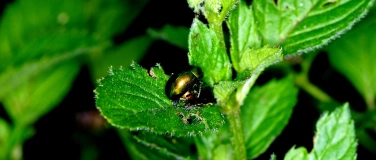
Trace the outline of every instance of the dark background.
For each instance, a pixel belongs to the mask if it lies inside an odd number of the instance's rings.
[[[115,130],[111,129],[101,130],[93,130],[80,123],[81,114],[90,113],[95,113],[96,109],[94,99],[94,85],[91,80],[88,69],[85,65],[77,77],[72,88],[68,94],[60,104],[50,112],[44,116],[34,125],[35,129],[35,135],[26,141],[23,147],[24,155],[24,160],[33,159],[80,159],[82,148],[89,148],[100,151],[96,153],[100,159],[124,159],[129,158],[122,142]],[[312,149],[315,130],[315,124],[320,115],[317,106],[318,102],[305,92],[300,89],[298,103],[295,108],[289,123],[282,133],[272,144],[265,153],[261,155],[258,159],[269,159],[271,154],[275,154],[278,159],[282,159],[289,149],[294,145],[306,147],[309,152]],[[190,27],[192,21],[195,16],[186,1],[166,0],[164,1],[149,1],[141,13],[125,31],[114,38],[115,43],[121,43],[129,39],[146,33],[147,28],[154,28],[158,29],[167,24]],[[365,105],[362,98],[346,78],[333,69],[330,65],[327,55],[323,52],[316,57],[310,72],[310,81],[315,84],[339,102],[343,103],[348,101],[354,110],[361,111],[365,111]],[[154,41],[145,56],[139,63],[145,68],[149,68],[153,66],[157,63],[161,64],[167,74],[178,72],[186,68],[188,64],[187,51],[171,45],[163,41]],[[273,78],[280,78],[283,74],[275,70],[266,70],[257,81],[257,84],[263,84]],[[359,159],[365,159],[368,157],[375,157],[376,155],[369,152],[359,145],[357,153]],[[0,1],[0,16],[6,6],[11,0]],[[0,105],[0,116],[10,121],[3,107]]]

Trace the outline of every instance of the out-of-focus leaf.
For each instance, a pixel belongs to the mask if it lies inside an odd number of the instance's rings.
[[[14,57],[12,65],[8,65],[6,69],[0,74],[0,85],[4,87],[0,87],[0,99],[2,100],[12,91],[24,87],[28,83],[34,83],[35,79],[38,79],[38,76],[49,70],[50,74],[54,72],[51,69],[60,64],[75,59],[96,49],[95,47],[98,43],[91,38],[81,34],[67,34],[53,34],[35,39],[25,44]],[[53,79],[59,81],[67,80],[70,83],[72,77],[68,76],[61,79]],[[79,66],[74,62],[75,67],[71,72],[75,74]],[[38,83],[42,86],[32,86],[36,88],[43,87],[44,83]],[[76,43],[68,42],[70,40],[80,40]],[[68,69],[72,69],[67,65]],[[4,61],[1,58],[0,61]],[[99,48],[102,46],[97,46]],[[18,101],[14,99],[13,101]]]
[[[38,38],[52,33],[56,34],[64,35],[64,33],[70,34],[68,33],[78,34],[85,33],[82,29],[85,25],[85,17],[82,9],[83,7],[82,1],[69,0],[61,1],[46,1],[42,3],[37,3],[40,1],[32,0],[18,0],[7,6],[0,22],[0,67],[0,72],[4,71],[9,65],[12,65],[14,57],[18,57],[17,63],[22,56],[33,57],[36,53],[24,54],[22,52],[24,45],[31,44],[35,41],[39,41]],[[45,51],[50,51],[59,46],[50,42],[45,38],[40,38],[47,40],[44,42],[51,46],[49,50],[45,47]],[[38,46],[29,45],[29,47],[34,47],[38,48]],[[51,54],[50,52],[41,54]],[[67,44],[59,43],[60,44],[66,45]],[[81,43],[80,41],[75,43]]]
[[[297,100],[298,89],[294,85],[292,78],[286,78],[277,81],[273,80],[263,86],[252,89],[248,94],[241,109],[241,117],[247,151],[248,156],[251,158],[255,158],[266,150],[273,141],[282,131],[287,124]]]
[[[148,34],[152,37],[156,39],[159,39],[164,40],[176,46],[186,50],[188,49],[188,41],[187,43],[189,33],[189,29],[185,27],[181,26],[173,26],[166,24],[162,29],[158,30],[150,28],[147,31]]]
[[[340,1],[326,0],[308,0],[304,1],[298,0],[281,0],[277,1],[269,0],[255,0],[252,4],[252,8],[257,21],[259,32],[262,38],[263,45],[278,46],[282,46],[284,54],[289,54],[307,52],[317,48],[321,47],[348,29],[357,21],[364,16],[368,9],[374,1],[372,0],[344,0]]]
[[[231,79],[232,72],[231,67],[230,61],[227,55],[225,48],[219,47],[221,42],[220,41],[213,30],[209,28],[197,19],[195,19],[191,27],[189,37],[189,52],[188,56],[190,64],[194,66],[200,67],[204,73],[203,81],[212,86],[216,83],[223,80],[227,80]]]
[[[0,158],[4,160],[8,153],[7,154],[6,150],[8,146],[11,133],[11,129],[9,125],[4,119],[0,118]]]
[[[15,89],[3,97],[4,106],[7,111],[14,122],[22,124],[30,124],[36,121],[40,117],[47,112],[53,107],[57,105],[62,99],[69,90],[72,83],[75,77],[79,70],[79,63],[72,61],[55,66],[51,66],[51,68],[41,73],[36,76],[29,77],[29,80],[21,84]]]
[[[187,109],[181,106],[172,107],[172,101],[168,99],[165,93],[165,86],[169,77],[163,73],[163,69],[159,66],[151,69],[148,75],[147,71],[136,64],[132,64],[132,69],[110,69],[110,75],[100,80],[99,85],[95,90],[96,96],[96,105],[106,119],[113,125],[122,128],[127,128],[133,130],[145,130],[159,134],[169,134],[179,136],[190,136],[200,134],[205,131],[213,131],[218,130],[223,123],[223,119],[217,107],[213,105],[201,107],[196,107],[192,109]]]
[[[137,15],[141,12],[143,7],[147,4],[148,0],[88,0],[85,5],[86,12],[94,23],[93,28],[94,36],[101,39],[108,39],[118,33],[122,32],[126,28],[127,28]]]
[[[139,61],[144,55],[148,49],[152,42],[152,39],[147,36],[140,36],[135,38],[134,38],[127,41],[118,46],[107,51],[104,51],[107,53],[99,54],[94,54],[91,56],[90,67],[92,73],[93,79],[97,79],[103,77],[108,74],[108,68],[111,66],[129,66],[132,62],[133,61]]]
[[[301,147],[297,149],[293,148],[286,154],[285,159],[294,159],[298,158],[303,160],[306,159],[356,159],[356,155],[357,141],[355,135],[355,130],[354,123],[351,119],[350,109],[347,103],[342,106],[343,107],[338,108],[333,112],[329,114],[327,112],[320,118],[316,124],[317,131],[314,140],[314,145],[313,149],[307,157],[307,153],[306,149]]]
[[[375,29],[376,25],[375,21],[365,21],[358,25],[353,29],[327,47],[329,53],[328,53],[331,64],[351,82],[363,97],[369,107],[375,107],[374,101],[376,94],[376,66],[374,63],[374,59],[376,56],[376,48],[374,44],[376,40],[376,34]]]

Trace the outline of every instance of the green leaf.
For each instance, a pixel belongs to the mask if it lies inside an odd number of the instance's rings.
[[[89,37],[81,34],[53,34],[40,37],[30,41],[23,46],[12,60],[13,65],[9,65],[0,75],[0,89],[0,99],[3,103],[8,113],[15,121],[29,124],[36,121],[41,116],[48,111],[54,106],[60,102],[69,89],[75,76],[79,70],[79,62],[77,59],[84,54],[91,52],[97,48],[89,47],[98,44]],[[76,43],[67,42],[70,40],[81,40]],[[51,88],[55,89],[51,94]]]
[[[231,110],[231,108],[235,105],[239,106],[244,103],[244,100],[248,93],[251,88],[260,74],[265,68],[274,63],[281,61],[283,57],[280,49],[263,47],[263,48],[254,50],[249,48],[243,56],[248,56],[247,58],[243,57],[241,61],[244,71],[239,75],[235,81],[222,81],[215,85],[213,92],[216,98],[218,103],[222,110],[222,113],[226,113]]]
[[[351,119],[350,109],[347,102],[343,107],[338,108],[333,112],[329,114],[326,112],[318,121],[316,125],[316,134],[314,140],[314,145],[313,149],[310,153],[306,159],[356,159],[356,155],[357,141],[355,135],[355,130],[354,123]],[[297,156],[303,157],[307,157],[307,151],[303,148],[298,148],[298,150],[292,149],[287,153],[285,159],[293,159]]]
[[[133,137],[130,131],[125,129],[117,129],[119,135],[131,159],[140,159],[145,160],[152,159],[150,160],[156,159],[154,160],[162,159],[166,159],[166,156],[161,155],[153,151],[149,148],[137,142]]]
[[[277,158],[275,154],[273,153],[270,158],[270,160],[277,160]]]
[[[83,3],[72,0],[67,0],[62,2],[54,1],[47,1],[42,4],[38,4],[39,1],[31,0],[19,0],[8,5],[0,22],[0,56],[1,54],[0,72],[4,71],[9,65],[12,65],[14,57],[20,57],[25,56],[27,57],[34,56],[34,53],[26,54],[22,54],[22,52],[24,45],[31,44],[39,38],[44,39],[43,36],[53,33],[56,35],[60,34],[61,35],[67,34],[74,35],[74,34],[81,35],[85,32],[81,29],[76,29],[82,27],[85,22],[83,10]],[[65,17],[64,22],[61,22],[61,17]],[[55,47],[59,47],[57,45],[51,44]],[[45,41],[46,44],[50,43],[49,41]],[[28,46],[33,48],[33,45]],[[82,43],[79,41],[75,43]],[[51,51],[46,49],[45,51]],[[48,55],[49,53],[43,53]]]
[[[248,156],[251,158],[255,158],[266,150],[273,141],[282,131],[287,124],[297,100],[298,89],[294,85],[292,78],[285,78],[281,80],[272,80],[263,86],[252,89],[248,94],[241,109],[241,117],[244,134]]]
[[[376,48],[373,42],[376,42],[376,35],[374,30],[376,26],[374,21],[366,21],[358,25],[352,30],[328,46],[329,55],[329,59],[334,68],[344,75],[355,87],[365,100],[367,104],[367,106],[372,108],[376,106],[374,100],[376,96],[376,66],[373,61],[376,54]]]
[[[160,39],[165,41],[182,49],[188,50],[188,45],[187,41],[189,33],[189,29],[185,27],[181,26],[174,26],[170,25],[166,24],[168,25],[163,26],[163,28],[159,30],[157,30],[150,28],[147,31],[147,32],[152,38],[156,39]]]
[[[220,81],[219,83],[214,86],[214,90],[213,91],[214,95],[216,98],[218,104],[221,104],[227,101],[230,96],[234,91],[236,89],[242,84],[244,84],[244,81]]]
[[[12,119],[15,123],[26,124],[32,124],[43,115],[49,111],[61,101],[65,95],[69,90],[72,84],[75,77],[79,70],[79,63],[74,61],[69,62],[65,63],[53,67],[41,73],[34,77],[29,77],[30,79],[23,83],[18,85],[16,89],[4,96],[3,103],[5,108]]]
[[[330,114],[326,113],[320,118],[316,125],[317,131],[315,138],[313,152],[314,153],[309,156],[318,159],[356,159],[356,153],[357,143],[355,138],[355,134],[354,123],[351,119],[350,109],[348,103],[346,103],[340,108],[336,110]]]
[[[153,150],[155,152],[156,150],[159,154],[167,156],[167,158],[182,159],[190,159],[187,157],[196,157],[196,156],[192,154],[190,148],[193,143],[191,139],[189,138],[180,138],[167,136],[163,136],[157,135],[150,133],[141,132],[138,136],[134,135],[133,138],[139,143]]]
[[[143,7],[147,4],[148,0],[139,0],[135,1],[129,0],[89,0],[85,7],[91,19],[94,23],[93,30],[95,36],[101,39],[108,39],[117,34],[121,32],[128,27],[137,15],[142,11]]]
[[[295,148],[295,146],[292,148],[291,148],[285,156],[284,159],[287,160],[297,160],[295,159],[304,160],[308,160],[308,154],[307,150],[303,147]]]
[[[225,49],[220,47],[220,41],[213,30],[208,28],[201,22],[197,19],[195,19],[191,27],[189,37],[189,52],[188,56],[190,64],[194,66],[200,67],[204,73],[203,81],[212,86],[216,83],[223,80],[227,80],[231,79],[232,70],[231,69],[231,65]]]
[[[262,38],[263,45],[280,46],[283,48],[284,54],[290,54],[306,52],[321,47],[348,29],[363,16],[374,1],[372,0],[346,0],[342,1],[322,0],[312,0],[308,1],[292,0],[281,0],[276,2],[271,0],[256,0],[251,4],[257,21],[259,32]]]
[[[234,67],[237,72],[242,72],[240,62],[242,59],[243,55],[248,48],[259,48],[261,44],[257,30],[257,25],[253,13],[252,8],[249,8],[244,1],[240,1],[240,3],[238,7],[232,11],[227,21],[227,24],[230,31],[231,37],[230,35],[231,48],[230,53],[232,62]]]
[[[242,72],[245,70],[249,70],[252,72],[260,72],[264,70],[267,67],[283,60],[282,50],[278,48],[274,48],[262,47],[264,48],[255,49],[251,48],[247,48],[239,58],[240,59],[239,64],[239,68],[238,72]]]
[[[134,61],[140,61],[141,59],[147,51],[150,46],[152,42],[152,39],[147,36],[143,35],[145,36],[141,36],[133,38],[115,47],[105,51],[105,53],[99,54],[92,54],[91,57],[90,66],[90,70],[92,73],[92,78],[97,79],[103,77],[108,74],[108,68],[111,66],[128,66]]]
[[[9,143],[9,139],[11,135],[11,129],[9,125],[4,119],[0,118],[0,158],[4,160],[8,153],[6,151]]]
[[[96,95],[96,105],[106,119],[113,125],[122,128],[127,128],[133,130],[145,130],[159,134],[169,134],[177,136],[189,136],[199,134],[207,130],[216,131],[223,123],[223,119],[217,107],[213,105],[209,106],[197,107],[193,109],[186,109],[181,106],[172,106],[172,101],[168,99],[165,93],[165,86],[169,77],[164,74],[160,66],[151,69],[148,75],[147,71],[136,64],[132,64],[132,69],[110,69],[110,75],[100,80],[99,85],[95,91]]]
[[[216,159],[231,159],[233,155],[234,152],[231,144],[232,138],[230,133],[229,130],[228,122],[226,122],[219,130],[219,131],[215,133],[211,132],[205,132],[203,135],[195,137],[195,143],[198,151],[199,157],[199,159],[209,160]]]
[[[25,44],[20,47],[14,55],[13,60],[13,66],[16,67],[23,65],[25,63],[32,61],[49,57],[58,56],[66,52],[70,52],[78,48],[86,48],[97,45],[99,41],[96,41],[91,37],[86,34],[88,33],[73,31],[69,32],[59,33],[51,33],[47,35],[42,35],[23,43]]]

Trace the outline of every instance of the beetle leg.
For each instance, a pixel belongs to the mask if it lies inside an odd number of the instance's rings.
[[[199,98],[201,93],[201,90],[203,82],[199,81],[199,86],[197,96],[196,98]]]

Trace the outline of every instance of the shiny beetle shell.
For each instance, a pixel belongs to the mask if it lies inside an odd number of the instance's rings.
[[[199,80],[202,76],[202,71],[198,68],[193,68],[193,69],[181,73],[175,76],[176,75],[171,76],[166,86],[166,95],[172,100],[178,100],[184,96],[183,99],[188,99],[192,98],[192,94],[194,94],[195,86],[196,88],[198,84],[200,80]]]

